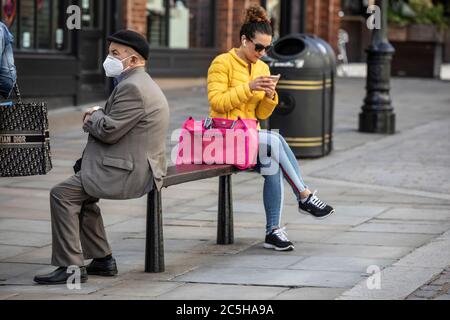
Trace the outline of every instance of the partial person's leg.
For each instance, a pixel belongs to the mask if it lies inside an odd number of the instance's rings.
[[[46,285],[67,284],[71,281],[75,281],[86,282],[88,277],[80,245],[80,221],[79,217],[82,205],[89,197],[83,190],[79,174],[77,174],[52,188],[50,194],[51,224],[52,222],[52,257],[51,264],[59,267],[49,274],[37,275],[33,278],[36,283]]]
[[[281,214],[283,206],[284,198],[284,189],[283,176],[280,170],[278,170],[278,173],[274,175],[267,175],[263,176],[265,180],[264,182],[263,197],[264,206],[266,214],[266,234],[270,233],[275,229],[280,228],[281,220]]]
[[[280,167],[284,176],[292,188],[297,199],[300,200],[302,193],[308,190],[301,176],[300,170],[297,162],[288,145],[287,146],[291,154],[291,159],[285,149],[281,140],[283,138],[279,135],[265,130],[261,130],[259,135],[260,141],[260,155],[265,153],[271,156],[267,158],[263,158],[263,163],[265,165],[264,161],[269,161],[264,159],[273,159],[274,161],[272,165],[262,167],[262,175],[268,175],[275,174]]]
[[[263,175],[265,180],[264,183],[263,198],[266,216],[266,236],[264,246],[265,248],[274,249],[280,251],[289,251],[294,249],[293,243],[289,241],[284,230],[280,228],[281,222],[281,215],[283,207],[284,197],[284,186],[283,175],[277,163],[270,158],[270,152],[265,152],[258,155],[258,164],[255,170],[261,174],[261,169],[263,169],[274,164],[277,168],[274,174]],[[264,148],[268,146],[263,146]]]
[[[80,245],[80,221],[79,216],[83,202],[90,198],[83,190],[79,173],[52,188],[50,194],[50,203],[52,227],[52,265],[65,267],[73,265],[80,266],[84,266],[84,260]]]
[[[83,203],[80,218],[80,237],[83,254],[85,259],[102,258],[112,254],[108,243],[100,208],[97,206],[98,199],[90,198]]]
[[[86,268],[89,275],[110,276],[115,276],[118,272],[116,261],[112,256],[111,249],[108,243],[100,208],[97,206],[98,199],[90,198],[83,203],[80,218],[80,239],[85,259],[93,259]]]
[[[275,135],[280,141],[284,151],[296,174],[301,183],[305,188],[305,190],[299,194],[301,195],[301,199],[307,197],[311,193],[308,187],[304,181],[302,175],[299,163],[298,163],[297,159],[289,145],[287,143],[283,136],[281,136],[278,132],[274,131],[270,131],[270,134]],[[296,190],[293,190],[295,195],[298,195],[297,194]],[[297,199],[299,201],[301,200],[298,196]]]
[[[298,163],[292,151],[282,136],[277,133],[264,130],[262,130],[259,135],[260,141],[260,155],[265,153],[270,154],[270,158],[279,164],[284,176],[291,186],[297,198],[299,205],[299,210],[310,214],[317,218],[324,218],[334,213],[334,209],[330,206],[318,198],[315,193],[312,193],[305,184],[302,178]],[[262,167],[262,174],[265,175],[275,174],[273,166],[269,166],[269,169]],[[267,153],[267,149],[271,149],[269,153]]]

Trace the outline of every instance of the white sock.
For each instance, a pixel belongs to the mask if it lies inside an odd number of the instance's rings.
[[[303,203],[304,203],[309,199],[310,195],[308,195],[308,196],[300,200],[302,204]]]

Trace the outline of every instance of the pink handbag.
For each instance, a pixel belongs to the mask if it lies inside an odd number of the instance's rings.
[[[181,132],[178,145],[176,164],[228,164],[236,166],[238,169],[243,170],[254,167],[257,161],[258,147],[258,121],[255,119],[240,119],[234,120],[219,118],[209,118],[199,121],[189,117],[184,123]]]

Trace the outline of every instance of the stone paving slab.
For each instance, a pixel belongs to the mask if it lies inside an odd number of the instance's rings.
[[[362,282],[350,290],[344,293],[340,298],[344,299],[349,298],[384,299],[404,299],[419,288],[425,283],[429,283],[429,280],[440,274],[442,270],[447,268],[450,264],[450,253],[448,249],[450,246],[450,240],[447,236],[450,232],[446,232],[444,236],[438,238],[408,254],[397,262],[381,271],[381,290],[372,290],[368,289],[367,284]],[[422,293],[420,297],[425,299],[436,296],[431,293]],[[445,284],[450,281],[450,274],[448,279],[442,278],[442,283],[434,282],[436,284]]]
[[[416,224],[403,222],[399,223],[394,223],[393,221],[377,222],[370,222],[358,226],[352,229],[352,231],[369,232],[383,232],[406,233],[411,233],[432,234],[436,235],[440,234],[449,229],[449,223],[441,224],[423,224]]]
[[[61,294],[72,295],[84,295],[95,292],[101,289],[101,285],[93,285],[91,281],[81,284],[81,289],[77,289],[71,290],[65,285],[57,285],[45,286],[32,284],[29,280],[28,283],[23,283],[19,283],[19,285],[6,285],[4,289],[10,292],[15,292],[21,294],[38,294],[43,297],[49,295],[57,295]],[[31,279],[33,278],[30,273]],[[26,280],[22,281],[26,282]],[[16,297],[13,298],[16,299]]]
[[[51,239],[51,235],[47,233],[25,232],[12,231],[8,231],[2,230],[0,233],[0,245],[28,246],[29,247],[42,247],[51,244],[52,240]]]
[[[146,231],[146,219],[144,218],[135,218],[133,219],[129,219],[122,222],[117,223],[108,227],[106,227],[107,232],[131,232],[135,233],[144,232]]]
[[[96,294],[111,296],[119,295],[122,296],[128,296],[154,298],[177,288],[182,284],[176,282],[158,281],[151,281],[147,282],[131,280],[120,283],[110,288],[97,291]]]
[[[419,247],[432,239],[436,235],[430,234],[397,233],[385,232],[363,232],[349,231],[347,232],[340,233],[324,241],[325,243],[344,244],[352,244],[357,243],[363,245],[394,246],[409,247]]]
[[[328,231],[330,230],[304,230],[292,229],[288,228],[288,238],[295,243],[316,243],[327,242],[325,241],[340,232],[335,230]]]
[[[3,261],[7,259],[33,250],[33,248],[29,247],[18,246],[4,245],[0,245],[0,261]]]
[[[366,144],[364,152],[359,154],[359,161],[341,161],[316,172],[314,176],[325,178],[330,177],[337,180],[349,180],[377,185],[398,186],[412,189],[429,191],[446,194],[450,194],[450,182],[446,179],[448,171],[449,153],[440,153],[439,158],[435,158],[435,153],[429,150],[449,150],[449,139],[442,139],[443,136],[448,136],[450,132],[449,119],[448,115],[440,120],[425,124],[398,135],[385,139],[383,143],[373,144],[374,148],[367,150],[370,146]],[[354,148],[352,157],[359,151]],[[431,162],[432,166],[424,165]],[[358,166],[358,171],[353,169]],[[347,153],[347,157],[352,156]],[[396,142],[400,139],[401,143]],[[377,157],[372,156],[376,153]]]
[[[366,258],[344,257],[336,257],[319,256],[315,257],[308,257],[294,264],[288,266],[287,269],[311,270],[334,271],[338,271],[357,272],[361,274],[367,273],[368,267],[373,266],[377,266],[381,269],[386,266],[391,265],[394,259],[374,259]]]
[[[372,196],[368,196],[362,197],[357,195],[349,194],[344,197],[340,197],[337,201],[338,202],[352,203],[356,205],[363,204],[369,206],[406,206],[413,207],[427,205],[437,205],[446,206],[450,205],[450,201],[446,199],[438,199],[442,195],[440,194],[435,197],[425,197],[411,196],[399,194],[394,194],[388,195],[383,197],[375,194]]]
[[[195,270],[175,278],[174,281],[183,281],[203,283],[213,283],[251,285],[284,286],[290,287],[295,286],[328,287],[332,287],[341,288],[350,287],[359,282],[361,278],[359,273],[343,272],[318,271],[277,269],[257,268],[224,268],[220,268],[200,267]]]
[[[249,255],[235,255],[214,257],[211,259],[209,259],[209,266],[226,267],[237,268],[241,267],[246,268],[267,268],[271,269],[276,268],[280,268],[284,269],[294,265],[305,259],[307,257],[286,255],[284,256],[276,255],[272,255],[270,250],[265,253],[267,254]]]
[[[442,295],[436,298],[435,300],[448,300],[446,301],[450,300],[450,294],[444,294],[446,295]]]
[[[371,218],[378,217],[382,213],[388,209],[388,207],[380,206],[369,206],[363,205],[357,206],[353,204],[351,205],[347,205],[339,203],[340,204],[334,205],[334,207],[338,216],[353,217],[366,217]]]
[[[67,293],[69,294],[55,293],[29,293],[22,292],[20,293],[16,293],[15,295],[3,300],[12,300],[16,301],[31,300],[43,301],[68,300],[74,301],[79,300],[94,300],[93,297],[95,295],[87,294],[73,294]],[[101,298],[98,299],[101,300]]]
[[[170,291],[157,297],[157,299],[168,300],[234,300],[238,297],[243,300],[270,300],[286,290],[286,288],[282,288],[275,286],[272,287],[268,286],[248,286],[217,284],[207,284],[187,283],[182,285],[181,285]]]
[[[351,227],[360,225],[367,221],[371,220],[371,217],[357,216],[349,216],[341,215],[339,211],[335,211],[337,212],[326,219],[322,220],[318,220],[308,215],[299,215],[296,219],[292,219],[290,222],[299,224],[303,222],[310,225],[330,225],[341,226],[339,225]]]
[[[36,271],[36,269],[41,267],[43,267],[35,264],[12,263],[6,263],[2,262],[1,264],[0,262],[0,284],[1,286],[2,282],[8,280],[8,279],[16,277],[22,274]]]
[[[25,210],[32,209],[40,208],[41,210],[46,212],[50,212],[50,206],[49,199],[42,198],[26,197],[22,197],[24,196],[20,197],[14,197],[2,203],[2,205],[6,206],[7,207],[12,207],[21,208]]]
[[[296,244],[296,250],[283,254],[306,256],[318,256],[341,257],[369,258],[380,259],[398,259],[404,256],[414,249],[410,248],[404,247],[377,246],[361,245],[330,244],[316,243],[318,244],[304,243]],[[257,247],[253,247],[245,252],[249,254],[259,254],[261,249]]]
[[[191,252],[196,253],[205,254],[209,255],[210,254],[216,254],[220,255],[227,254],[237,254],[261,242],[261,240],[252,238],[236,238],[233,244],[227,245],[217,245],[216,240],[210,241],[203,241],[201,242],[193,248],[192,248]],[[178,245],[179,241],[175,241],[176,245]]]
[[[27,209],[14,207],[10,207],[2,206],[2,210],[0,212],[0,219],[7,219],[5,218],[14,219],[27,219],[31,217],[34,220],[44,220],[49,221],[50,219],[50,215],[48,211],[37,209],[35,210],[31,209]]]
[[[262,201],[258,203],[248,201],[244,201],[240,200],[241,201],[234,201],[233,204],[233,208],[234,212],[240,212],[259,213],[263,215],[264,215],[264,205]],[[204,210],[206,211],[210,211],[217,212],[217,205],[213,206],[211,206]]]
[[[398,262],[394,264],[395,266],[410,267],[420,267],[439,268],[443,269],[450,265],[450,239],[442,238],[437,238],[437,239],[424,246],[417,249],[412,253]]]
[[[341,225],[333,224],[335,225],[327,224],[310,224],[306,222],[302,223],[296,223],[287,221],[285,225],[286,225],[288,229],[292,231],[292,230],[296,230],[303,231],[301,230],[320,231],[337,232],[341,232],[346,231],[352,228],[352,226],[348,225]],[[313,221],[314,218],[310,218],[310,221]]]
[[[333,300],[345,291],[345,289],[339,288],[326,288],[306,287],[301,288],[297,288],[291,289],[284,291],[275,297],[275,300]]]
[[[50,263],[51,255],[51,246],[47,246],[42,248],[18,247],[19,248],[23,248],[23,250],[15,254],[8,256],[10,257],[1,260],[4,262],[16,263],[37,264],[41,264],[45,265]],[[1,245],[0,248],[1,251]]]
[[[17,297],[19,294],[15,292],[1,292],[1,287],[0,290],[0,300],[6,300],[12,298]]]
[[[342,300],[353,299],[374,299],[391,300],[404,299],[412,292],[419,287],[429,279],[440,272],[440,269],[432,268],[416,268],[394,267],[390,267],[381,271],[381,289],[370,289],[367,285],[367,280],[361,282],[351,289],[343,293],[338,299]]]
[[[182,191],[174,189],[169,188],[163,191],[164,203],[168,199],[186,200],[190,202],[193,199],[195,199],[199,197],[212,198],[214,199],[218,197],[218,196],[217,186],[215,189],[211,190],[211,189],[203,191],[186,189]]]
[[[36,220],[28,219],[16,219],[2,218],[0,221],[0,230],[9,231],[35,232],[40,233],[51,233],[51,225],[49,221]]]
[[[265,225],[266,220],[264,212],[253,213],[245,212],[241,212],[235,211],[233,217],[233,221],[237,224],[245,222],[254,222],[258,224],[258,225],[263,224]],[[198,220],[217,221],[217,212],[207,211],[203,211],[198,213],[188,214],[183,215],[180,219],[183,220]]]
[[[187,214],[193,214],[198,213],[203,211],[208,207],[201,205],[194,203],[196,202],[191,202],[189,203],[175,203],[168,205],[165,208],[163,207],[163,218],[165,218],[166,214],[173,213],[177,213],[181,214],[182,213],[186,215]],[[215,211],[216,215],[217,213],[217,207]],[[164,207],[164,199],[163,201],[163,205]]]
[[[446,222],[450,220],[450,210],[441,210],[421,208],[422,209],[408,208],[393,208],[382,214],[376,217],[382,219],[405,220],[409,221],[413,220],[428,221],[442,221]]]
[[[0,197],[0,201],[7,199],[11,199],[11,196],[17,196],[21,197],[25,194],[29,195],[31,197],[35,197],[47,199],[49,198],[49,191],[47,190],[43,190],[25,187],[23,188],[16,188],[12,187],[8,186],[10,187],[0,187],[0,191],[1,195]]]

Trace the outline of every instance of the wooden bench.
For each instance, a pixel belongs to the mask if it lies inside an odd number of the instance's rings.
[[[232,187],[231,178],[232,174],[240,171],[230,165],[181,165],[169,167],[167,174],[163,181],[163,188],[188,182],[211,178],[219,176],[218,207],[217,244],[230,244],[234,243],[233,226]],[[147,207],[146,240],[145,257],[145,272],[165,272],[164,258],[163,228],[162,217],[162,202],[161,191],[154,189],[148,194]]]

